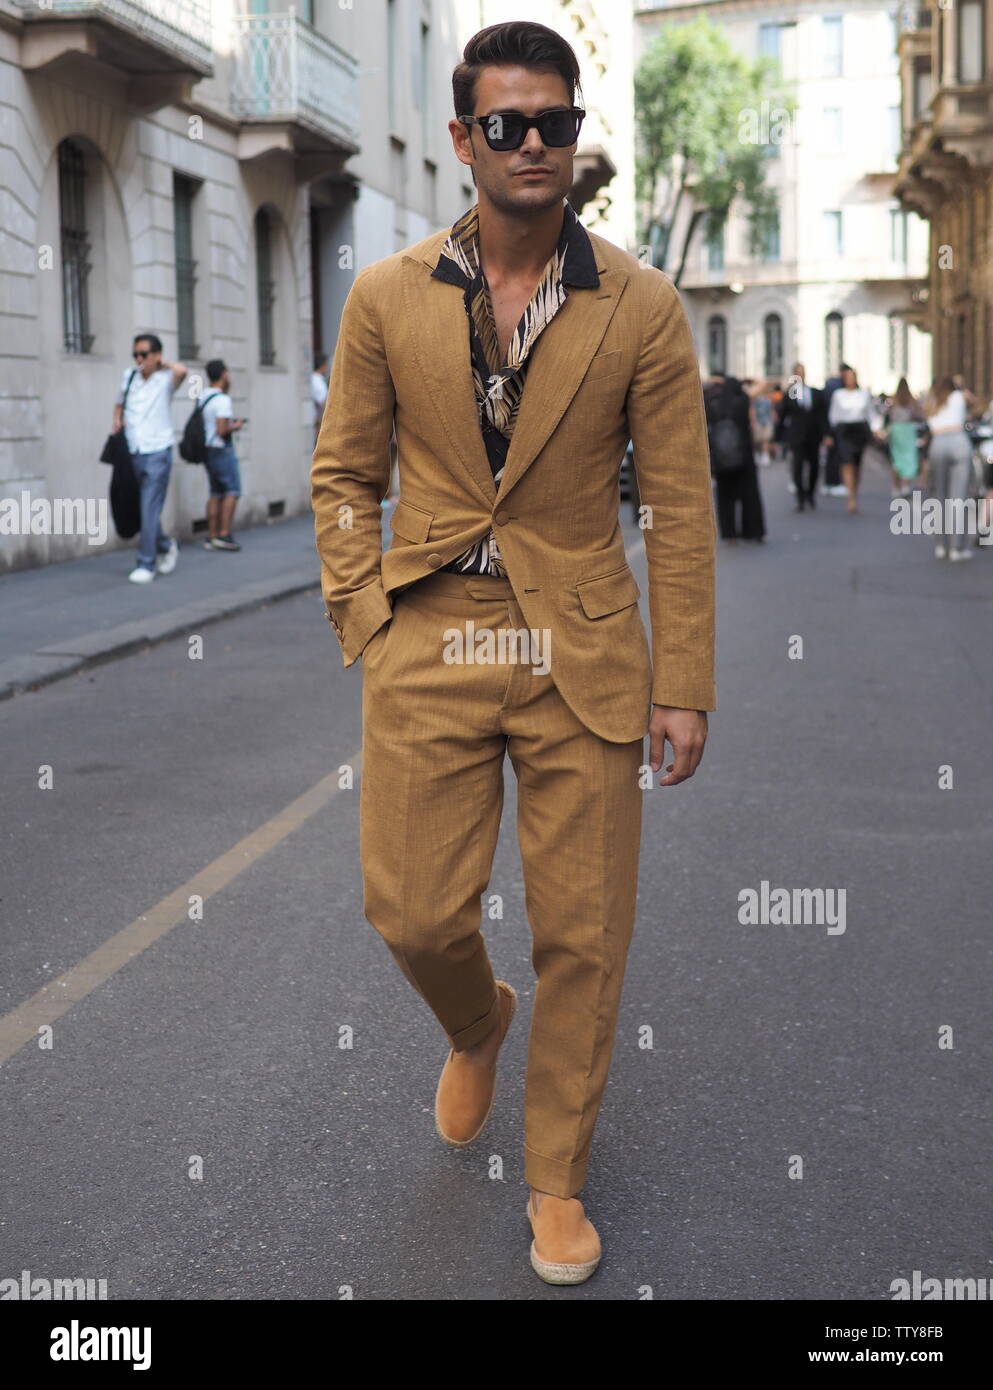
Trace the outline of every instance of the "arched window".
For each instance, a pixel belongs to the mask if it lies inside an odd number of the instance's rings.
[[[90,256],[92,247],[88,217],[87,182],[87,155],[79,143],[71,139],[63,139],[58,148],[58,180],[62,275],[62,298],[64,345],[66,353],[81,354],[90,353],[94,336],[90,329],[88,276],[91,268]]]
[[[763,324],[764,352],[764,374],[770,378],[782,376],[783,372],[783,325],[781,316],[775,312],[765,316]]]
[[[271,366],[275,364],[276,350],[274,313],[275,297],[274,235],[271,215],[267,209],[261,207],[255,217],[255,237],[259,350],[260,365]]]
[[[727,373],[727,326],[726,319],[721,315],[712,315],[708,321],[707,328],[707,352],[708,368],[711,373]]]
[[[844,352],[843,317],[838,311],[832,311],[825,317],[825,377],[834,376],[844,358]]]

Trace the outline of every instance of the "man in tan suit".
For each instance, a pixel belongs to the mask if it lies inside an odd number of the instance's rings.
[[[435,1094],[435,1123],[444,1141],[464,1146],[481,1134],[494,1099],[497,1054],[514,1013],[515,992],[493,976],[479,924],[503,807],[503,758],[510,756],[518,781],[518,830],[537,978],[526,1078],[525,1157],[533,1268],[550,1283],[576,1283],[590,1276],[600,1259],[600,1242],[578,1199],[610,1060],[636,900],[644,736],[653,774],[662,770],[666,740],[674,752],[660,786],[692,777],[702,755],[714,692],[714,522],[702,395],[693,343],[678,295],[666,276],[583,228],[566,201],[583,113],[574,106],[579,67],[567,41],[537,23],[494,25],[471,39],[453,76],[456,118],[448,123],[457,157],[472,170],[479,200],[454,226],[359,271],[344,308],[311,481],[324,597],[347,667],[362,656],[364,729],[360,827],[366,915],[436,1016],[451,1046]],[[652,637],[650,650],[619,522],[618,466],[632,438],[645,525]],[[389,485],[391,432],[396,429],[400,485],[391,546],[382,553],[380,503]]]

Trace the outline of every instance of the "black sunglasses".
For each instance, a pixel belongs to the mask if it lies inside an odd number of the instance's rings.
[[[536,128],[544,145],[548,147],[566,147],[576,142],[586,112],[583,108],[574,107],[546,110],[533,118],[518,112],[496,112],[483,117],[463,115],[457,118],[466,125],[477,124],[482,127],[484,137],[491,150],[510,151],[520,148],[532,127]]]
[[[133,355],[135,359],[143,359],[152,354],[148,351],[140,351],[136,350]]]

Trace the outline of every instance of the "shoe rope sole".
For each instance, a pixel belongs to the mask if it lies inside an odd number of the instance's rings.
[[[578,1284],[586,1281],[596,1270],[600,1262],[600,1255],[591,1261],[575,1264],[549,1262],[541,1259],[536,1253],[536,1242],[532,1240],[530,1251],[530,1260],[532,1267],[542,1280],[549,1284],[562,1285]],[[533,1230],[536,1214],[533,1208],[533,1199],[529,1196],[527,1207],[527,1215]]]

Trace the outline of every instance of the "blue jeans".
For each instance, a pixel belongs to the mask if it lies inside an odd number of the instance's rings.
[[[133,468],[140,487],[141,528],[137,551],[137,566],[155,571],[156,555],[168,552],[171,541],[161,528],[160,519],[167,491],[171,471],[172,451],[171,447],[150,453],[132,455]]]
[[[211,496],[240,496],[241,492],[240,470],[234,447],[230,443],[220,446],[208,447],[206,465],[209,482],[209,491]]]

